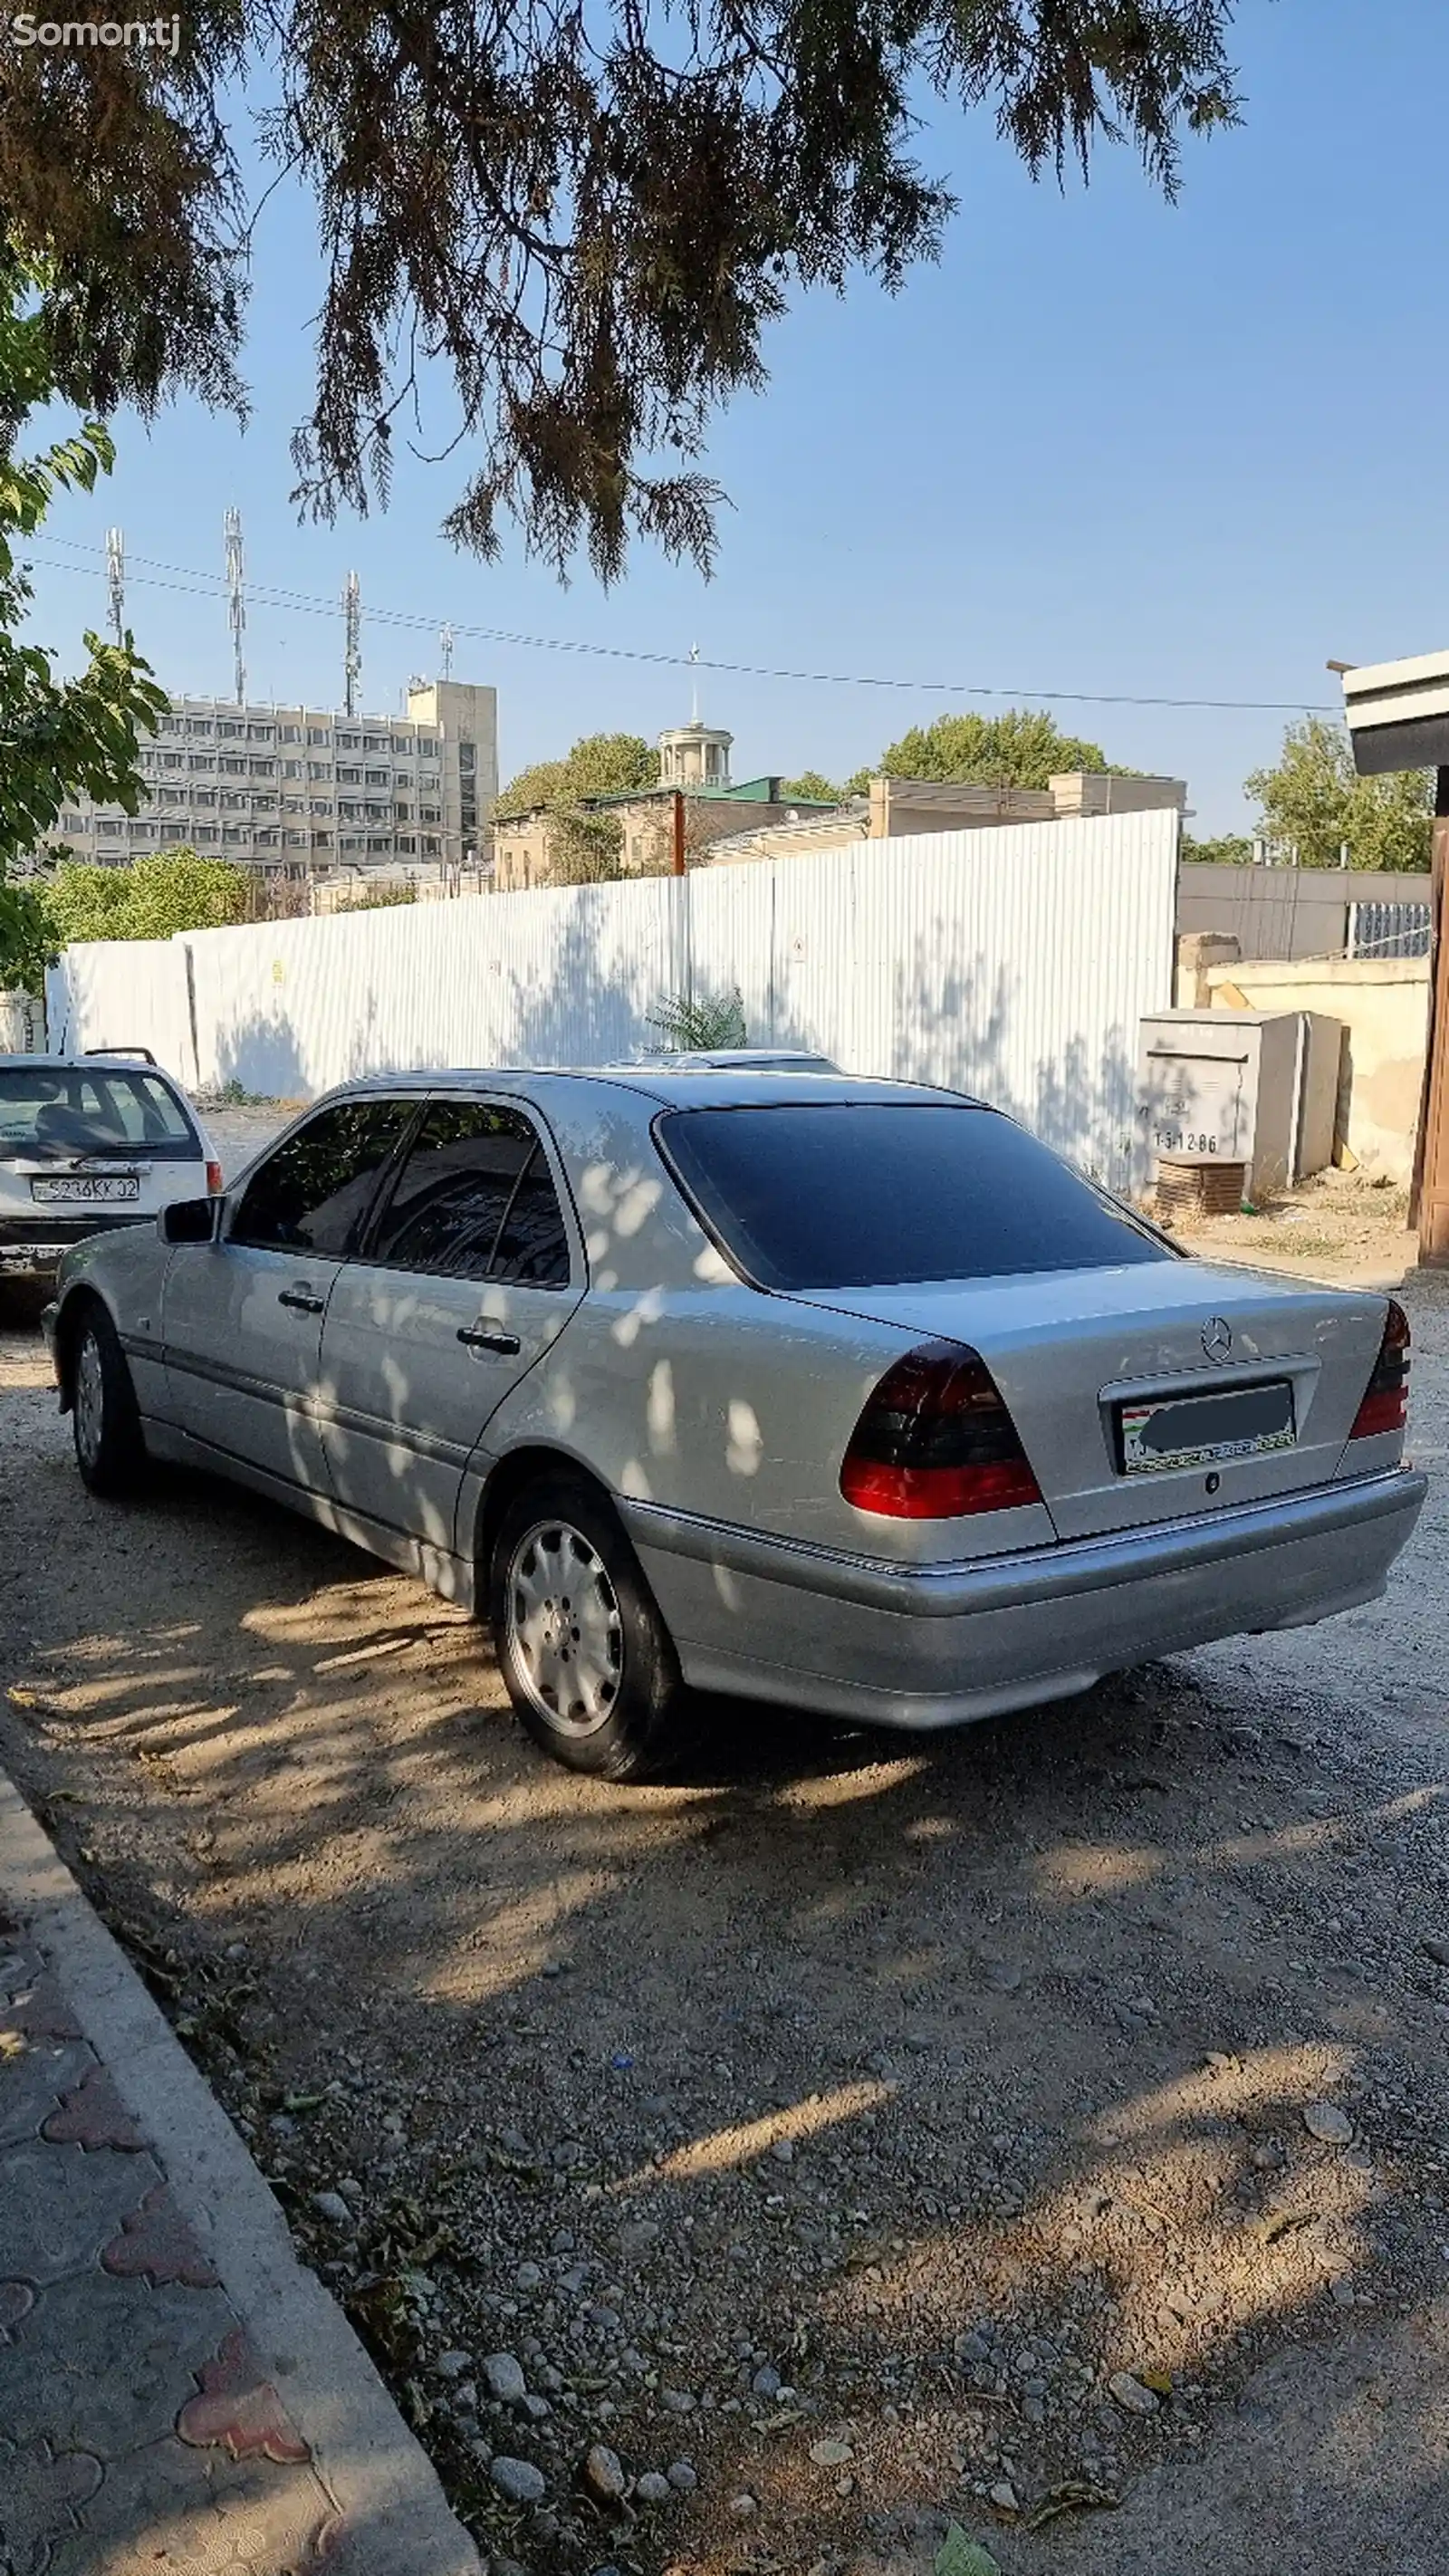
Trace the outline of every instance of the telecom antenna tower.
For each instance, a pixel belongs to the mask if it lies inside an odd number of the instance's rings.
[[[455,636],[454,628],[450,623],[444,623],[440,630],[440,648],[441,676],[445,681],[451,679]]]
[[[109,614],[112,631],[117,645],[123,645],[125,632],[124,587],[125,566],[123,532],[117,527],[107,530],[105,542]]]
[[[224,519],[226,575],[229,598],[229,620],[234,650],[234,697],[239,706],[246,700],[244,570],[241,514],[234,506],[226,511]]]
[[[347,575],[343,595],[345,649],[344,654],[344,706],[347,717],[354,717],[357,711],[357,690],[361,672],[361,609],[359,576],[354,570]]]

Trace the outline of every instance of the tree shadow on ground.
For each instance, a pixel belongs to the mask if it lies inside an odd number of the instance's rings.
[[[1440,2466],[1407,2435],[1364,2453],[1364,2407],[1333,2361],[1372,2340],[1396,2389],[1436,2365],[1426,2274],[1443,2237],[1443,1973],[1415,1946],[1446,1868],[1443,1765],[1305,1695],[1250,1643],[1152,1669],[1048,1710],[933,1741],[876,1738],[715,1702],[691,1765],[672,1783],[610,1789],[541,1764],[512,1728],[489,1654],[471,1623],[322,1533],[202,1479],[171,1478],[119,1516],[78,1495],[59,1429],[25,1488],[26,1535],[6,1602],[6,1679],[33,1696],[0,1723],[6,1756],[114,1917],[175,1947],[192,2044],[283,2195],[302,2244],[361,2320],[484,2544],[565,2576],[611,2561],[646,2570],[915,2565],[956,2511],[1016,2570],[1096,2570],[1149,2506],[1167,2554],[1121,2565],[1202,2571],[1217,2563],[1200,2518],[1238,2487],[1264,2368],[1321,2353],[1327,2410],[1296,2434],[1300,2526],[1257,2563],[1306,2572],[1319,2534],[1424,2528]],[[619,2526],[579,2500],[576,2463],[601,2438],[635,2471],[691,2459],[699,2493]],[[1032,2540],[996,2525],[982,2489],[1007,2482],[1023,2504],[1072,2478],[1141,2496],[1116,2520]],[[553,2413],[533,2425],[479,2397],[476,2420],[432,2365],[449,2350],[518,2352]],[[512,2515],[493,2492],[472,2441],[539,2461],[551,2486],[542,2518]],[[364,2225],[343,2241],[314,2212],[311,2191],[357,2177]],[[1104,2390],[1121,2369],[1171,2382],[1152,2415],[1125,2416]],[[1320,2097],[1343,2106],[1356,2132],[1346,2150],[1316,2144],[1301,2116]],[[1391,1611],[1342,1622],[1398,1670]],[[1253,2518],[1261,2531],[1282,2462],[1260,2443]],[[1160,2526],[1195,2492],[1198,2537],[1179,2553]],[[253,1991],[217,2008],[238,1942]]]

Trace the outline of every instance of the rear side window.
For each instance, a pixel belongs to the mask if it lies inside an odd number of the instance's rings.
[[[199,1158],[200,1144],[189,1117],[169,1085],[153,1074],[124,1070],[28,1066],[0,1068],[0,1153],[69,1158],[77,1154],[179,1160]]]
[[[1158,1239],[1005,1116],[966,1104],[823,1104],[667,1112],[656,1128],[660,1145],[705,1224],[748,1277],[776,1290],[862,1288],[1142,1263],[1174,1257]]]
[[[245,1188],[229,1233],[233,1242],[341,1258],[351,1250],[373,1199],[381,1172],[417,1108],[414,1101],[367,1099],[342,1102],[310,1119],[258,1167]]]
[[[411,1147],[374,1234],[369,1257],[380,1264],[432,1275],[481,1281],[490,1277],[548,1286],[566,1285],[569,1277],[567,1238],[554,1184],[535,1129],[526,1117],[510,1108],[482,1102],[436,1102],[431,1107]]]

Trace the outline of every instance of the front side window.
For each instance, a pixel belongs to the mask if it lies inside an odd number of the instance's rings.
[[[478,1280],[500,1277],[536,1285],[567,1285],[569,1274],[567,1235],[547,1162],[531,1122],[516,1110],[486,1102],[434,1102],[411,1148],[376,1233],[371,1257],[381,1264],[441,1276]]]
[[[371,1203],[382,1168],[399,1141],[416,1105],[405,1100],[360,1099],[341,1102],[313,1117],[264,1161],[246,1185],[229,1232],[231,1241],[342,1259],[350,1250]]]
[[[974,1104],[860,1102],[673,1111],[658,1121],[658,1141],[705,1223],[747,1276],[765,1288],[788,1292],[953,1281],[1134,1264],[1175,1257],[1162,1240],[1007,1117]]]

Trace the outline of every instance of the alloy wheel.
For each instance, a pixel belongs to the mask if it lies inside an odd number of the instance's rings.
[[[526,1530],[512,1553],[505,1593],[506,1642],[515,1671],[532,1705],[548,1725],[572,1736],[592,1735],[608,1721],[617,1701],[623,1678],[623,1623],[617,1596],[604,1562],[590,1542],[566,1521],[550,1520]]]

